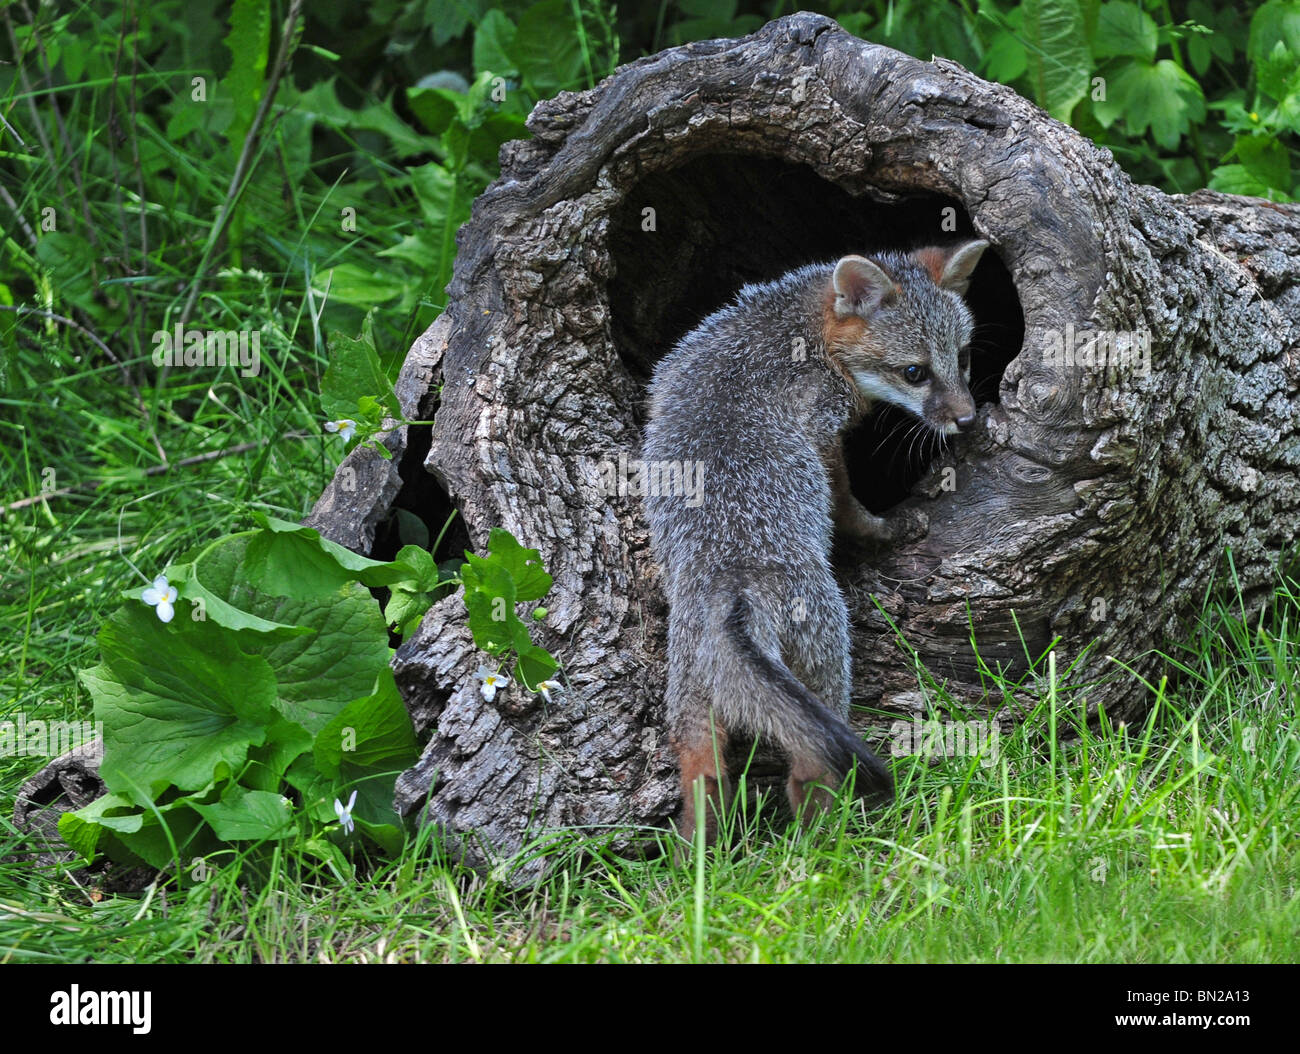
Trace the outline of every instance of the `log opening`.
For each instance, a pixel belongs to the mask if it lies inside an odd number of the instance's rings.
[[[613,342],[632,380],[644,389],[656,362],[690,329],[730,300],[743,285],[772,279],[796,267],[853,253],[911,249],[978,236],[965,209],[958,200],[923,190],[913,195],[868,189],[855,194],[818,175],[811,167],[774,158],[735,154],[708,154],[640,179],[610,216],[608,242],[612,274],[606,289]],[[854,493],[873,512],[882,513],[906,499],[941,447],[927,436],[914,443],[908,414],[884,405],[845,439]],[[1024,316],[1011,275],[993,252],[980,265],[967,298],[976,319],[971,386],[979,406],[997,402],[1002,374],[1022,348]],[[644,425],[644,401],[631,408],[638,428]]]

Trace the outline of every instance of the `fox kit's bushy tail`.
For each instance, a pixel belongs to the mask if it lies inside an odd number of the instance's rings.
[[[763,649],[755,636],[751,603],[743,591],[733,598],[723,621],[724,635],[739,669],[722,671],[714,687],[714,706],[725,725],[752,729],[774,739],[792,758],[790,788],[792,803],[797,807],[813,783],[836,789],[856,767],[854,790],[861,797],[893,797],[893,781],[889,770],[832,707],[838,700],[822,700],[796,677],[780,656],[778,649]]]

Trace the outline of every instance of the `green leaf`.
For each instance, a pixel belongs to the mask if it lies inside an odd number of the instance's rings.
[[[1285,147],[1275,139],[1261,136],[1246,136],[1236,139],[1235,150],[1238,158],[1249,174],[1268,187],[1285,194],[1292,186],[1290,156]]]
[[[407,101],[413,113],[423,126],[432,133],[440,136],[454,119],[465,119],[467,100],[465,96],[449,89],[437,88],[412,88],[407,90]]]
[[[98,636],[102,657],[101,665],[80,674],[94,701],[94,716],[104,727],[104,758],[99,771],[108,789],[140,802],[172,785],[187,791],[208,786],[220,769],[231,772],[243,763],[250,747],[264,743],[267,726],[275,716],[276,678],[266,659],[242,652],[216,623],[161,622],[147,605],[127,605],[110,617]]]
[[[205,819],[217,837],[224,841],[253,840],[276,840],[285,838],[294,832],[290,802],[282,794],[258,790],[243,790],[236,785],[214,804],[194,803],[190,806]]]
[[[370,586],[383,586],[412,576],[413,570],[406,564],[396,565],[363,557],[323,537],[314,529],[256,512],[252,516],[263,529],[249,536],[244,561],[248,581],[256,589],[269,595],[302,599],[335,593],[347,583],[359,580]]]
[[[174,867],[178,860],[183,864],[195,855],[204,855],[215,847],[215,838],[202,825],[202,819],[192,808],[200,796],[186,795],[152,808],[137,806],[123,796],[109,793],[74,812],[65,813],[59,820],[59,834],[87,860],[99,852],[130,866],[146,865],[161,870]]]
[[[510,53],[516,39],[517,28],[502,11],[494,8],[488,12],[476,27],[473,46],[473,64],[476,73],[488,72],[496,76],[506,77],[519,72]]]
[[[539,550],[524,548],[511,533],[503,528],[492,528],[489,539],[489,559],[505,569],[513,579],[515,587],[515,597],[518,601],[526,602],[540,599],[550,590],[553,578],[545,571]],[[472,563],[480,559],[467,554],[467,558]]]
[[[234,0],[231,15],[231,30],[224,42],[232,56],[232,65],[224,83],[233,104],[234,116],[226,132],[235,155],[240,152],[257,110],[264,89],[270,39],[270,13],[268,0]]]
[[[1270,99],[1280,102],[1300,92],[1300,53],[1292,53],[1279,41],[1268,55],[1261,58],[1256,69],[1257,84],[1260,91]]]
[[[313,747],[316,764],[322,774],[330,778],[339,778],[345,763],[358,773],[369,774],[376,771],[407,768],[420,754],[410,718],[394,680],[391,669],[386,666],[379,673],[371,694],[356,700],[345,707],[317,734]]]
[[[393,807],[393,787],[396,773],[410,766],[420,755],[410,718],[389,669],[385,668],[379,676],[373,694],[350,705],[318,735],[315,748],[316,765],[323,776],[357,792],[357,800],[352,812],[357,828],[387,851],[395,853],[401,842],[400,818]],[[345,803],[350,794],[340,791],[339,799]]]
[[[514,612],[515,588],[513,580],[507,571],[500,566],[484,561],[481,566],[463,565],[462,574],[465,584],[464,600],[468,614],[467,621],[477,646],[492,653],[514,646],[516,626],[523,625]]]
[[[538,99],[549,98],[559,91],[579,87],[584,67],[579,35],[573,22],[573,10],[570,0],[542,0],[527,9],[519,19],[517,31],[508,53],[530,91]]]
[[[400,156],[406,157],[429,153],[436,147],[436,141],[420,133],[395,113],[391,99],[357,110],[348,109],[339,102],[334,85],[335,77],[314,84],[308,91],[298,92],[289,84],[283,83],[280,90],[287,107],[291,106],[294,113],[310,123],[318,123],[349,132],[374,132],[386,137]]]
[[[246,649],[254,650],[271,666],[276,680],[277,708],[282,714],[314,735],[351,701],[371,692],[377,670],[385,669],[391,655],[381,611],[366,588],[355,582],[347,584],[328,597],[317,596],[305,599],[259,597],[258,603],[281,617],[295,619],[313,631],[309,636],[280,640],[244,634],[239,641]]]
[[[253,532],[243,533],[218,539],[188,556],[188,560],[167,565],[166,572],[169,583],[177,587],[180,598],[191,602],[188,617],[192,622],[201,611],[204,619],[233,630],[249,630],[283,637],[301,635],[310,631],[295,624],[272,621],[240,608],[230,601],[239,593],[240,588],[248,586],[245,563],[246,548]],[[176,621],[187,618],[185,607],[177,605]]]
[[[245,786],[260,790],[277,791],[290,765],[311,748],[313,743],[313,736],[300,725],[278,715],[267,728],[266,742],[262,746],[250,748],[249,759],[250,763],[241,776],[241,781]]]
[[[1247,50],[1248,58],[1252,64],[1257,64],[1272,53],[1278,43],[1283,44],[1291,53],[1300,54],[1300,0],[1269,0],[1255,12],[1251,20]]]
[[[473,193],[461,184],[459,177],[441,165],[431,163],[408,170],[423,220],[423,228],[419,235],[420,243],[429,247],[423,264],[429,268],[432,290],[439,299],[445,286],[450,279],[456,251],[455,236],[460,227],[469,220]],[[378,254],[397,253],[392,248]]]
[[[529,688],[535,690],[540,682],[551,678],[558,668],[558,662],[544,648],[530,643],[527,647],[518,649],[519,663],[517,672],[521,681]]]
[[[406,573],[406,580],[423,589],[432,589],[440,583],[440,573],[431,553],[420,545],[405,545],[398,552],[393,562],[395,566],[404,569]]]
[[[326,296],[357,307],[369,308],[401,296],[405,288],[401,280],[379,269],[358,264],[344,263],[332,268],[317,272],[313,275],[312,290],[321,297]]]
[[[1220,165],[1213,170],[1209,184],[1209,189],[1240,196],[1267,198],[1278,201],[1292,201],[1291,195],[1276,190],[1248,171],[1244,165],[1238,164]]]
[[[363,323],[361,335],[355,339],[336,332],[331,335],[329,343],[329,364],[321,383],[321,406],[326,419],[353,418],[358,409],[358,401],[365,396],[371,396],[387,404],[391,414],[401,413],[399,403],[391,384],[381,367],[374,343],[371,314],[367,314]]]
[[[1009,84],[1024,74],[1029,66],[1025,47],[1013,33],[1001,29],[996,32],[983,60],[983,69],[986,76],[991,79],[1004,84]]]
[[[313,734],[351,700],[370,693],[377,670],[386,666],[390,655],[382,616],[368,590],[346,575],[330,587],[307,590],[302,597],[286,597],[258,591],[241,573],[250,563],[248,552],[256,538],[268,536],[287,546],[297,545],[349,566],[351,575],[401,578],[408,570],[368,560],[319,537],[316,531],[265,516],[266,530],[234,536],[212,550],[222,556],[220,567],[210,569],[209,582],[223,592],[225,606],[240,613],[250,626],[232,639],[246,652],[264,658],[275,675],[277,710]],[[265,576],[274,584],[293,562],[286,557],[283,565],[267,556]],[[288,626],[293,633],[262,633],[261,625]]]
[[[1037,102],[1055,118],[1068,123],[1074,106],[1086,95],[1090,84],[1091,58],[1085,34],[1082,10],[1077,0],[1023,0],[1025,42],[1030,81]]]
[[[1204,120],[1205,102],[1199,86],[1187,73],[1170,60],[1162,60],[1152,65],[1133,61],[1109,82],[1106,100],[1094,103],[1094,113],[1105,128],[1122,115],[1129,134],[1140,137],[1149,127],[1155,141],[1163,148],[1173,150],[1194,122]]]
[[[397,523],[400,540],[423,549],[428,549],[431,541],[428,527],[418,515],[406,509],[399,508],[394,510]]]
[[[1092,41],[1092,55],[1097,59],[1125,56],[1134,57],[1149,62],[1154,60],[1158,44],[1158,29],[1153,19],[1136,4],[1122,0],[1113,0],[1100,6],[1096,31]]]

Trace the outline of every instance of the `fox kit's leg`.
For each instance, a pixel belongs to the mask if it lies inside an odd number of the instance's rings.
[[[696,726],[672,738],[679,758],[683,804],[679,832],[688,841],[694,841],[697,824],[703,823],[705,844],[713,844],[716,838],[718,817],[724,813],[730,796],[730,787],[723,757],[726,745],[726,731],[716,721],[709,725]],[[697,815],[697,796],[702,788],[703,816]]]
[[[818,612],[820,618],[793,625],[785,659],[792,672],[826,705],[847,719],[849,707],[851,664],[847,607],[828,569],[807,585],[812,598],[809,608]],[[787,746],[791,764],[787,785],[787,795],[792,809],[806,827],[815,821],[817,814],[831,804],[833,791],[840,787],[840,777],[821,755]]]
[[[700,636],[704,619],[688,601],[669,614],[669,671],[666,702],[670,741],[679,759],[683,805],[678,831],[687,839],[694,840],[697,821],[704,825],[706,841],[712,843],[716,835],[717,817],[725,807],[729,789],[724,759],[728,728],[713,706],[713,682],[711,670],[717,661],[709,662]],[[706,806],[702,818],[696,815],[696,783],[702,784]]]
[[[837,439],[833,445],[824,455],[832,492],[833,521],[840,532],[858,541],[892,541],[895,533],[887,521],[870,513],[851,492],[842,441]]]

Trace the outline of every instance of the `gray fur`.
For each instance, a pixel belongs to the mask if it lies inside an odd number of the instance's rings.
[[[924,417],[937,430],[955,430],[952,419],[974,409],[956,355],[970,337],[971,315],[958,296],[939,287],[913,257],[889,252],[840,270],[856,283],[832,300],[836,317],[856,314],[869,324],[861,346],[843,351],[843,371],[832,368],[823,337],[826,306],[836,264],[808,265],[768,283],[745,286],[733,301],[692,330],[655,368],[643,454],[646,462],[702,462],[705,500],[694,508],[681,495],[659,494],[646,497],[652,543],[670,606],[667,721],[679,753],[708,738],[714,722],[729,734],[761,734],[782,746],[798,768],[841,780],[857,760],[859,792],[891,792],[889,773],[847,726],[851,671],[847,606],[830,568],[835,484],[827,466],[842,450],[842,435],[875,399],[886,399]],[[966,283],[983,244],[953,254],[957,283]],[[898,371],[909,363],[923,363],[934,375],[930,385],[908,385]],[[884,526],[859,506],[860,520],[865,534]],[[877,275],[894,281],[882,292]]]

